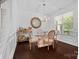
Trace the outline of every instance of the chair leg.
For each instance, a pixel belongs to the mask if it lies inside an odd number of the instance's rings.
[[[48,52],[49,50],[49,44],[48,46]]]
[[[30,51],[31,49],[31,43],[29,43]]]
[[[54,41],[53,43],[53,50],[54,48]]]

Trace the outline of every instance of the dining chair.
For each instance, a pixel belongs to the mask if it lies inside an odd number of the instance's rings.
[[[51,44],[54,50],[55,45],[55,41],[56,37],[55,38],[56,35],[55,30],[52,30],[48,32],[48,49],[49,51],[49,47]]]
[[[49,47],[51,44],[54,50],[55,44],[56,35],[55,30],[51,30],[51,32],[50,30],[46,36],[41,36],[43,37],[37,38],[39,39],[38,42],[38,48],[44,47],[47,46],[49,51]]]

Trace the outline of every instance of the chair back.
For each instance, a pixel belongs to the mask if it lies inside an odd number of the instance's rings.
[[[48,39],[54,39],[55,35],[55,30],[50,30],[52,31],[49,31],[48,35]]]

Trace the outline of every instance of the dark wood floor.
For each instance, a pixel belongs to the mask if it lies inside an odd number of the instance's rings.
[[[32,50],[30,52],[28,42],[25,42],[17,44],[16,50],[14,56],[14,58],[12,59],[77,59],[77,55],[78,49],[77,47],[66,44],[62,42],[59,42],[59,40],[55,46],[55,48],[53,51],[52,46],[50,46],[50,50],[48,52],[47,47],[41,48],[36,48],[38,47],[34,45],[36,44],[33,44]]]

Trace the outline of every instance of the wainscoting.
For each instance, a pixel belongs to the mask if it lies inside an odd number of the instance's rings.
[[[16,33],[13,33],[8,35],[2,36],[0,38],[0,40],[3,40],[1,41],[0,42],[0,59],[13,59],[14,51],[15,53],[16,43]]]

